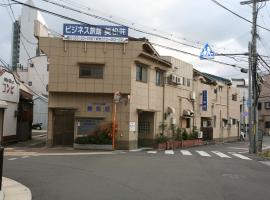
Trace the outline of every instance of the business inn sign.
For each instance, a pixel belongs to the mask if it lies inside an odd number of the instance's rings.
[[[101,42],[121,42],[119,43],[127,42],[128,36],[128,27],[122,26],[115,26],[97,25],[93,25],[73,24],[64,24],[63,27],[63,32],[64,40],[88,41]]]

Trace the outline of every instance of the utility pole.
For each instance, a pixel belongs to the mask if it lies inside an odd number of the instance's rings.
[[[257,146],[256,148],[257,139],[256,141],[258,130],[258,111],[257,109],[258,105],[258,101],[259,95],[258,97],[257,76],[257,66],[258,62],[257,43],[257,19],[259,8],[258,10],[257,3],[261,2],[262,3],[270,0],[253,0],[249,1],[245,1],[239,3],[242,5],[249,4],[252,4],[252,17],[253,15],[252,22],[252,40],[250,44],[249,42],[249,140],[250,144],[249,149],[249,153],[257,154]]]

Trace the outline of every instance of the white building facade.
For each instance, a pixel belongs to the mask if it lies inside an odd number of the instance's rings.
[[[13,74],[0,67],[0,123],[1,143],[6,142],[4,141],[16,140],[17,118],[17,111],[19,99],[19,84],[15,79]]]

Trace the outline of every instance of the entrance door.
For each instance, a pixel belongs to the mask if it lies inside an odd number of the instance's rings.
[[[152,147],[154,143],[154,114],[156,113],[152,112],[143,111],[138,114],[138,146],[141,147]]]
[[[72,110],[62,110],[58,109],[54,111],[54,115],[53,134],[53,145],[72,146],[74,142],[74,111]]]

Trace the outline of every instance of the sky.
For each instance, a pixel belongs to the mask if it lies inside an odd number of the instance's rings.
[[[198,49],[188,47],[166,40],[130,30],[129,35],[135,37],[145,37],[151,42],[160,44],[181,50],[190,52],[198,55],[197,57],[191,56],[159,47],[155,47],[161,55],[170,55],[190,63],[198,70],[227,78],[245,78],[246,74],[241,73],[239,68],[235,68],[230,66],[222,65],[205,60],[200,60],[199,55],[205,43],[209,43],[215,53],[246,53],[248,50],[248,43],[251,39],[251,24],[233,15],[215,4],[210,0],[191,1],[189,0],[138,0],[134,1],[120,0],[50,0],[51,1],[71,6],[76,9],[108,18],[115,21],[123,23],[128,26],[163,35],[172,39],[198,47]],[[2,31],[0,33],[0,57],[10,64],[11,61],[12,22],[7,12],[8,8],[0,6],[0,26]],[[35,5],[51,11],[72,17],[93,24],[108,24],[108,22],[95,19],[88,16],[72,12],[40,0],[33,0]],[[240,0],[217,0],[222,4],[242,16],[250,20],[252,19],[252,8],[248,5],[240,5]],[[263,55],[270,56],[270,32],[259,28],[258,52]],[[46,14],[42,13],[49,27],[55,31],[62,33],[62,27],[64,23],[68,21]],[[261,8],[257,23],[270,29],[270,0],[262,10]],[[242,67],[248,67],[248,63],[241,60],[248,60],[245,58],[238,58],[237,60],[230,58],[216,56],[215,60],[227,62]],[[21,5],[12,5],[16,17],[20,16],[21,9]],[[0,0],[0,5],[7,2],[9,0]],[[24,0],[19,1],[24,2]]]

